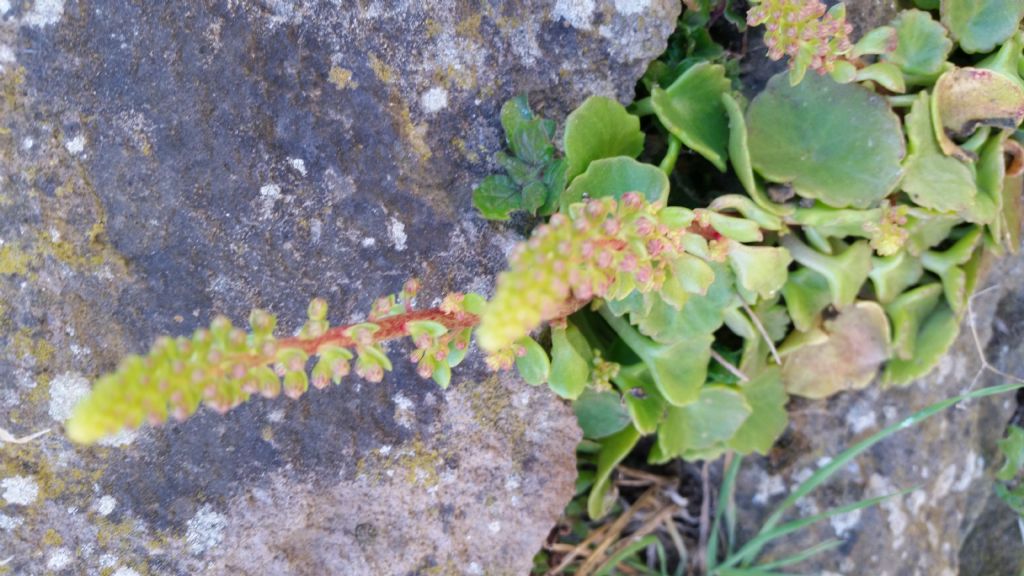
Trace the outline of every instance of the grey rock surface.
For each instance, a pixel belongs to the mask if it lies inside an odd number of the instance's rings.
[[[573,454],[578,435],[572,413],[546,391],[489,377],[478,362],[458,369],[451,391],[443,393],[403,363],[379,386],[357,382],[292,401],[255,401],[222,417],[205,412],[182,425],[127,434],[97,449],[76,449],[61,437],[61,424],[90,381],[127,353],[144,350],[158,333],[188,333],[220,311],[239,321],[252,305],[278,312],[286,329],[298,325],[310,297],[327,297],[334,322],[351,321],[411,276],[422,279],[424,305],[452,290],[488,291],[515,231],[483,222],[470,209],[470,188],[492,168],[491,156],[502,144],[497,111],[508,96],[529,91],[542,112],[558,119],[592,92],[627,100],[646,63],[663,49],[681,7],[672,0],[516,0],[482,3],[447,0],[237,0],[174,2],[0,0],[0,425],[18,436],[49,428],[53,433],[26,445],[0,444],[0,563],[0,573],[29,574],[522,574],[573,490]]]
[[[909,494],[893,497],[878,506],[840,516],[788,537],[781,545],[767,550],[764,559],[779,558],[825,540],[840,538],[845,543],[836,551],[822,555],[819,560],[798,565],[799,572],[816,574],[870,574],[880,576],[953,576],[959,574],[1018,576],[1024,545],[1013,524],[1003,521],[999,539],[987,542],[1000,550],[1001,558],[985,555],[985,547],[972,532],[993,530],[993,519],[1002,515],[992,496],[992,473],[1001,465],[996,446],[1017,406],[1014,394],[966,402],[882,442],[847,466],[815,492],[798,502],[794,516],[807,516],[862,499],[914,488]],[[1008,379],[982,369],[977,344],[994,367],[1009,374],[1024,375],[1024,340],[1019,337],[1024,322],[1024,255],[995,262],[972,305],[978,344],[967,318],[956,344],[933,373],[905,388],[883,390],[876,386],[818,402],[792,401],[790,427],[768,458],[749,459],[739,481],[744,491],[737,497],[745,535],[753,533],[770,510],[798,484],[841,451],[882,428],[898,422],[927,405],[978,387],[1006,383]],[[986,567],[979,572],[969,566]]]

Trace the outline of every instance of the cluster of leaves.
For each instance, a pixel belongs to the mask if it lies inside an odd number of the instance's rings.
[[[555,392],[573,401],[586,436],[601,445],[587,508],[593,518],[605,514],[614,495],[609,479],[614,468],[647,435],[656,435],[649,461],[713,458],[725,452],[766,452],[786,425],[786,394],[817,398],[867,386],[882,369],[883,385],[903,385],[928,373],[954,341],[985,254],[1017,249],[1020,220],[1020,167],[1005,158],[1021,156],[1015,131],[1024,116],[1021,40],[1014,26],[995,51],[966,66],[970,44],[978,13],[956,12],[956,2],[942,3],[945,25],[926,11],[912,9],[848,47],[840,10],[828,14],[815,2],[764,2],[749,22],[782,18],[810,30],[789,53],[796,55],[798,74],[776,76],[749,105],[734,90],[726,63],[682,57],[698,43],[674,56],[675,63],[659,62],[645,78],[651,97],[632,106],[633,116],[609,100],[593,97],[570,115],[562,147],[571,169],[555,223],[568,234],[555,237],[544,227],[519,253],[483,314],[480,344],[494,354],[549,319],[593,300],[593,306],[552,327],[549,383]],[[590,242],[601,221],[582,223],[570,211],[585,212],[581,198],[617,198],[634,191],[649,201],[649,212],[672,209],[662,172],[672,175],[676,159],[673,144],[701,155],[722,172],[732,169],[747,195],[721,194],[705,208],[689,206],[693,218],[679,218],[678,251],[659,265],[672,284],[639,287],[621,272],[618,255],[581,256],[570,231],[580,229],[579,243]],[[669,152],[658,167],[634,160],[645,139],[637,126],[643,116],[669,137]],[[831,72],[804,76],[801,67]],[[959,44],[958,66],[947,62]]]

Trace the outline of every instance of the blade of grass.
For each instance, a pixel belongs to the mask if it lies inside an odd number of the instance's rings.
[[[706,552],[708,571],[712,571],[718,563],[718,547],[720,526],[725,512],[731,499],[730,495],[734,489],[736,480],[742,461],[742,455],[735,454],[728,466],[721,485],[717,504],[711,529],[711,533]]]
[[[973,391],[967,394],[944,400],[933,404],[859,442],[835,457],[831,462],[817,471],[793,491],[775,510],[766,521],[759,532],[759,536],[769,531],[779,523],[786,512],[800,499],[815,489],[852,460],[878,443],[899,431],[913,426],[964,400],[984,397],[1021,389],[1024,384],[1007,384]],[[760,550],[760,546],[755,549],[748,549],[747,556],[755,557]],[[743,548],[748,548],[749,544]]]
[[[722,567],[731,567],[743,560],[744,566],[749,564],[766,544],[784,536],[831,517],[851,512],[876,505],[881,502],[894,496],[901,496],[909,493],[918,488],[917,486],[890,494],[863,500],[828,510],[828,511],[805,518],[801,518],[774,528],[768,531],[762,531],[735,554],[723,563]]]
[[[719,576],[806,576],[798,574],[779,572],[761,569],[760,567],[748,568],[737,568],[724,568],[721,572],[715,573]]]
[[[829,551],[842,545],[844,541],[840,539],[832,539],[814,545],[802,551],[782,559],[768,563],[758,565],[758,569],[770,570],[795,564],[802,562],[819,554]]]

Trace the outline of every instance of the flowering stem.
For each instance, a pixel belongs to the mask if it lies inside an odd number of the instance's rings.
[[[465,312],[449,313],[437,308],[414,311],[371,321],[380,328],[371,335],[373,342],[378,343],[408,336],[408,323],[419,321],[433,321],[443,325],[451,332],[476,326],[479,322],[479,316]],[[317,349],[326,344],[342,347],[354,347],[357,343],[348,333],[349,329],[359,324],[333,327],[319,337],[311,338],[293,337],[276,340],[278,348],[298,348],[311,355],[316,353]]]

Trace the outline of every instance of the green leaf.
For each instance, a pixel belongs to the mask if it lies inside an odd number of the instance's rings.
[[[950,31],[965,52],[972,53],[987,53],[1011,37],[1019,27],[1021,18],[1024,14],[1024,0],[941,0],[941,12],[942,22]]]
[[[891,25],[896,31],[896,48],[881,53],[881,58],[900,67],[905,74],[912,77],[933,78],[940,73],[947,58],[953,47],[952,41],[948,38],[946,28],[932,18],[930,13],[918,10],[904,10]]]
[[[855,84],[838,84],[826,77],[811,75],[797,86],[791,86],[784,75],[777,75],[770,80],[766,89],[754,99],[747,114],[751,161],[754,169],[771,181],[791,184],[799,196],[821,200],[830,206],[865,208],[872,206],[892,191],[901,176],[900,162],[904,154],[903,133],[898,120],[884,98]]]
[[[906,92],[906,84],[901,69],[894,64],[887,62],[877,62],[858,70],[855,80],[859,82],[872,81],[890,91],[896,93],[901,94]]]
[[[828,283],[825,277],[810,269],[801,267],[790,274],[788,280],[782,290],[788,312],[797,330],[807,332],[816,325],[820,313],[827,307],[831,300]]]
[[[610,511],[614,504],[616,493],[612,491],[611,475],[615,468],[633,449],[640,437],[639,433],[632,427],[628,427],[601,442],[601,449],[599,453],[595,481],[588,497],[587,506],[588,515],[595,520],[602,518]]]
[[[564,213],[572,203],[581,202],[585,194],[591,198],[612,197],[618,199],[627,192],[635,191],[640,193],[650,202],[664,203],[668,196],[669,184],[667,176],[655,166],[637,161],[632,158],[621,156],[620,157],[600,159],[590,163],[586,171],[574,179],[561,198],[561,208]]]
[[[729,245],[728,260],[739,284],[746,290],[757,294],[762,298],[770,298],[777,294],[786,282],[788,274],[788,267],[793,259],[785,248],[766,246],[749,246],[730,240]]]
[[[782,382],[780,370],[775,366],[762,371],[749,381],[741,383],[739,389],[752,411],[749,416],[727,443],[728,447],[742,454],[756,452],[766,456],[788,425],[788,414],[786,410],[788,399]]]
[[[918,96],[905,120],[909,143],[909,152],[905,164],[905,175],[900,186],[918,205],[942,212],[961,212],[971,206],[977,193],[971,168],[959,160],[943,153],[932,126],[929,95],[922,91]]]
[[[552,160],[554,152],[550,131],[553,125],[540,118],[534,116],[525,97],[519,96],[509,100],[502,106],[501,121],[505,130],[507,143],[514,154],[521,160],[530,164],[542,164]]]
[[[439,362],[432,372],[432,379],[443,389],[447,389],[450,383],[451,375],[451,366],[446,362]]]
[[[619,394],[608,391],[587,390],[578,397],[573,403],[573,409],[585,438],[598,439],[607,437],[620,431],[630,424],[631,418]]]
[[[512,179],[504,175],[492,175],[485,178],[483,182],[473,191],[472,201],[474,206],[486,218],[492,220],[507,220],[511,212],[521,208],[522,203],[520,190]]]
[[[997,479],[1004,482],[1009,482],[1014,480],[1019,472],[1024,471],[1024,429],[1018,426],[1012,425],[1009,429],[1007,436],[998,442],[999,451],[1005,459],[1003,464],[996,474]]]
[[[751,163],[748,142],[746,122],[740,105],[730,93],[726,92],[721,95],[722,103],[728,117],[729,127],[728,154],[732,167],[745,190],[753,197],[757,194],[757,187]]]
[[[517,356],[515,361],[516,367],[523,380],[534,387],[547,382],[551,371],[551,364],[546,351],[532,338],[527,336],[519,340],[516,344],[524,349],[524,354]]]
[[[587,341],[580,331],[570,322],[565,328],[553,328],[551,332],[552,336],[551,370],[549,381],[550,388],[561,397],[569,399],[575,399],[583,392],[590,380],[590,372],[593,353]]]
[[[883,374],[883,384],[887,386],[902,386],[926,375],[933,370],[954,342],[959,332],[959,321],[948,305],[941,303],[923,324],[917,337],[913,358],[908,360],[894,359],[888,363]]]
[[[698,400],[685,406],[669,407],[667,415],[659,428],[657,441],[661,448],[662,454],[669,457],[678,456],[697,451],[707,450],[731,439],[751,415],[752,410],[743,394],[731,387],[720,385],[709,385],[702,388]]]
[[[943,290],[941,284],[936,281],[919,287],[904,293],[885,308],[892,322],[893,346],[894,356],[903,359],[909,359],[913,358],[917,337],[922,323],[934,309],[942,295]]]
[[[563,141],[567,164],[567,177],[570,182],[578,175],[584,173],[592,162],[599,159],[623,156],[634,158],[643,150],[644,134],[640,129],[639,118],[628,113],[624,107],[616,101],[602,96],[591,96],[567,117]]]
[[[906,251],[902,251],[894,255],[885,257],[872,257],[872,268],[869,274],[874,288],[876,299],[883,305],[891,303],[908,288],[918,282],[922,276],[924,271],[919,258],[912,256]]]
[[[648,369],[642,363],[631,366],[622,366],[613,380],[622,393],[625,400],[627,409],[635,427],[641,434],[647,435],[655,432],[665,413],[665,403],[653,380]]]
[[[871,248],[865,240],[857,241],[844,250],[841,254],[833,255],[822,254],[804,244],[795,234],[788,234],[781,239],[781,243],[798,263],[811,269],[825,277],[832,293],[832,304],[838,308],[846,307],[854,302],[862,286],[867,279],[871,269]]]
[[[623,318],[617,317],[605,307],[600,310],[602,316],[619,336],[644,363],[650,372],[658,390],[668,403],[677,406],[683,406],[695,401],[706,379],[711,345],[713,338],[711,334],[698,334],[670,345],[662,345],[640,334]]]
[[[658,118],[668,131],[678,138],[687,146],[705,157],[721,171],[725,172],[729,142],[729,122],[722,96],[728,93],[731,87],[723,66],[707,62],[703,62],[690,68],[667,89],[656,87],[652,92],[651,101]]]

